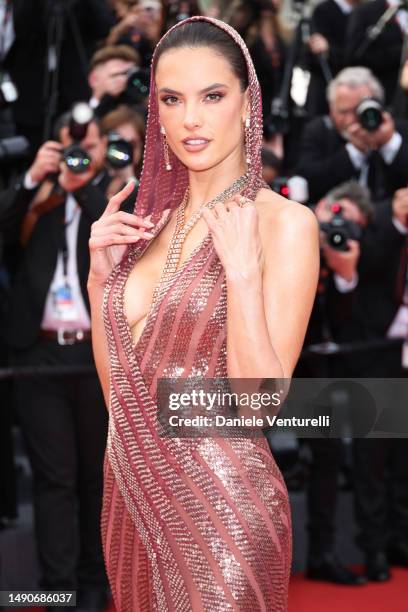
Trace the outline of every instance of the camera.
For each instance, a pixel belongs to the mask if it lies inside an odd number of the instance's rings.
[[[127,85],[125,91],[123,92],[124,102],[132,104],[139,104],[149,95],[150,79],[150,75],[149,70],[139,67],[129,68],[127,75]]]
[[[75,143],[65,148],[62,154],[63,160],[73,174],[80,174],[87,171],[91,163],[91,158],[85,150],[78,145],[85,138],[89,124],[93,118],[93,112],[90,106],[84,102],[79,102],[72,107],[71,118],[69,124],[69,135]]]
[[[115,132],[111,132],[108,136],[107,154],[106,156],[108,164],[114,169],[121,169],[133,163],[133,148],[130,142],[125,139]]]
[[[359,122],[364,129],[370,132],[376,131],[380,126],[383,121],[383,113],[384,109],[381,103],[374,98],[364,98],[357,107],[356,114]]]
[[[361,234],[361,229],[358,224],[343,217],[342,206],[338,203],[334,203],[331,207],[333,214],[332,219],[328,222],[322,222],[319,224],[321,229],[326,235],[327,242],[331,248],[340,251],[345,251],[349,250],[347,243],[348,239],[360,240]]]
[[[302,176],[294,176],[290,177],[276,177],[270,184],[271,189],[285,198],[292,199],[303,203],[307,201],[308,197],[308,187],[307,182]]]

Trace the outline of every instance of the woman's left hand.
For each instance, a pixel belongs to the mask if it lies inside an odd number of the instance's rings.
[[[222,264],[226,272],[227,280],[250,280],[261,277],[263,268],[263,256],[262,247],[258,224],[258,214],[254,202],[240,195],[236,195],[230,200],[224,203],[217,203],[212,210],[204,208],[202,212],[202,216],[206,222],[212,235],[214,246]]]

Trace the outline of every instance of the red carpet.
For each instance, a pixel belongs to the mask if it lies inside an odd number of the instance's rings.
[[[408,612],[408,569],[392,568],[393,579],[385,583],[376,583],[370,582],[359,587],[345,587],[307,580],[300,574],[292,577],[289,595],[289,612]]]
[[[291,578],[289,597],[289,612],[408,612],[408,569],[393,568],[393,580],[380,584],[370,582],[360,587],[343,587],[320,582],[306,580],[301,573]],[[42,612],[42,608],[13,608],[17,612]],[[115,612],[115,608],[111,604],[105,612]]]

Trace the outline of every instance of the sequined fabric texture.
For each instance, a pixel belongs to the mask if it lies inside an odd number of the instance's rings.
[[[249,611],[282,612],[287,610],[287,594],[291,560],[291,519],[286,486],[264,438],[190,438],[159,438],[157,427],[156,383],[160,377],[226,377],[226,288],[225,273],[213,246],[211,236],[207,235],[162,290],[150,311],[140,338],[135,346],[124,312],[124,288],[130,272],[148,244],[144,240],[129,248],[120,265],[112,273],[105,289],[104,316],[109,345],[111,370],[109,432],[104,468],[104,492],[102,518],[102,534],[107,572],[118,612],[193,612]],[[166,172],[160,143],[157,104],[152,79],[144,166],[136,209],[139,214],[153,213],[153,222],[160,218],[164,208],[178,206],[187,185],[186,169],[172,156],[172,172]],[[250,85],[252,138],[250,143],[251,173],[244,195],[252,199],[262,185],[260,159],[262,121],[259,85],[245,45],[236,32],[224,23],[208,18],[196,17],[188,20],[204,19],[227,31],[241,48],[247,61]],[[156,225],[155,232],[161,231],[165,221]]]

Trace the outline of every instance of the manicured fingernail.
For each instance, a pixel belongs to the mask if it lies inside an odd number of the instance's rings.
[[[146,226],[150,227],[150,228],[154,227],[154,223],[153,223],[150,221],[145,221]]]
[[[143,232],[143,236],[150,238],[154,237],[154,234],[149,232]]]

